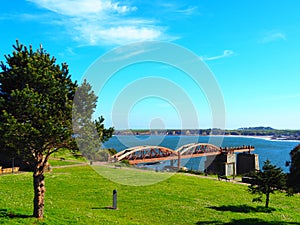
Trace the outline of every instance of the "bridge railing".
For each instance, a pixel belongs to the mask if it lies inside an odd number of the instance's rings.
[[[222,154],[223,153],[232,154],[236,152],[250,152],[254,150],[254,147],[249,145],[245,146],[246,145],[235,147],[218,147],[214,145],[207,143],[192,143],[179,147],[176,151],[165,147],[157,146],[139,146],[131,148],[126,149],[114,155],[113,158],[117,161],[128,160],[130,164],[135,164],[145,162],[150,162],[176,159],[192,157],[198,157],[205,156]]]

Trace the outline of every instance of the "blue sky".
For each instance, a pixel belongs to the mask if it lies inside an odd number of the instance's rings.
[[[281,1],[277,0],[246,1],[198,0],[182,1],[154,0],[150,1],[132,0],[119,1],[107,0],[26,0],[10,1],[6,0],[1,2],[0,22],[1,26],[0,59],[4,60],[3,54],[9,54],[16,39],[27,45],[32,44],[35,49],[41,44],[52,55],[56,57],[58,63],[67,62],[73,79],[80,81],[91,64],[108,51],[122,45],[142,41],[156,41],[171,42],[189,50],[200,57],[213,73],[223,95],[226,113],[225,129],[253,126],[269,126],[280,129],[300,129],[300,87],[300,16],[299,12],[300,4],[298,0]],[[114,125],[117,129],[130,128],[207,128],[212,126],[211,104],[207,100],[206,94],[189,79],[183,72],[169,66],[156,63],[144,63],[129,66],[116,73],[107,83],[99,96],[97,115],[104,115],[108,126]],[[198,114],[198,121],[191,120],[186,127],[182,124],[181,109],[176,108],[177,103],[158,94],[137,99],[125,113],[128,121],[122,125],[115,123],[124,116],[117,117],[123,110],[117,107],[118,113],[112,113],[120,93],[136,81],[148,77],[167,79],[187,95],[178,101],[190,101]],[[190,109],[185,109],[184,116]]]

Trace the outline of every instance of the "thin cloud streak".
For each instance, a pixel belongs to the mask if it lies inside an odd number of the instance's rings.
[[[199,14],[198,9],[198,7],[196,6],[180,5],[181,4],[172,3],[168,2],[170,3],[160,3],[160,5],[165,11],[169,13],[174,13],[179,15],[177,16],[189,16],[197,14]]]
[[[138,49],[138,48],[134,51],[129,52],[127,48],[126,50],[128,51],[122,52],[118,51],[114,52],[117,54],[115,56],[109,59],[104,61],[105,62],[115,62],[120,61],[127,60],[136,56],[142,55],[142,54],[153,51],[158,50],[157,48],[147,49]],[[137,47],[139,46],[138,44]]]
[[[265,33],[262,38],[261,38],[259,42],[262,43],[267,43],[279,41],[286,41],[286,36],[283,32],[275,31],[272,31]]]
[[[189,8],[175,10],[176,13],[178,13],[188,16],[192,15],[196,13],[197,13],[198,8],[196,7],[187,7]]]
[[[221,55],[214,56],[210,57],[205,57],[207,56],[200,57],[202,60],[207,61],[216,60],[229,57],[233,55],[234,55],[234,51],[230,50],[224,50],[223,54]]]

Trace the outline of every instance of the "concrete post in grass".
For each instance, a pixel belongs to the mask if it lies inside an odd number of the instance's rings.
[[[113,190],[113,207],[112,207],[115,211],[117,208],[117,190]]]

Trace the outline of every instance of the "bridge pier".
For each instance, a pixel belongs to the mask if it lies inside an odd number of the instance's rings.
[[[259,169],[259,164],[258,155],[256,154],[242,153],[238,154],[222,153],[222,154],[215,156],[207,156],[206,159],[205,164],[205,168],[207,172],[214,173],[227,176],[234,176],[238,174],[244,174]]]
[[[237,173],[239,174],[243,174],[248,173],[255,170],[259,170],[259,163],[258,154],[249,154],[241,153],[237,155]]]
[[[236,154],[222,153],[222,154],[214,156],[207,156],[205,163],[205,167],[207,172],[210,173],[214,173],[227,176],[235,176],[236,174]]]
[[[113,157],[115,161],[128,160],[130,164],[135,165],[140,163],[153,164],[160,161],[169,160],[171,161],[169,167],[173,170],[180,169],[180,162],[182,158],[206,157],[205,167],[205,171],[222,175],[233,176],[258,169],[258,156],[249,153],[255,150],[253,146],[225,147],[220,147],[207,143],[191,143],[182,146],[175,150],[159,146],[138,146],[126,149],[114,155]],[[248,152],[248,154],[243,154],[237,157],[236,153],[240,153],[243,152]],[[177,159],[177,166],[174,164]]]
[[[180,154],[178,154],[177,165],[177,170],[179,170],[181,165],[180,160],[181,162],[181,158]],[[170,159],[170,166],[174,168],[174,161],[176,161],[172,159],[171,161]]]

